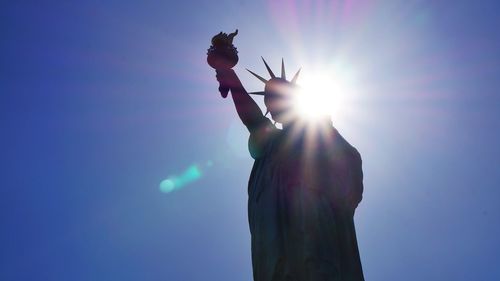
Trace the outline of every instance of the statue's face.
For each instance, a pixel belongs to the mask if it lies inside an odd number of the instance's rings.
[[[297,115],[294,111],[294,92],[293,94],[294,89],[292,85],[286,81],[282,81],[277,79],[277,80],[270,83],[266,84],[265,91],[265,96],[264,101],[266,106],[270,113],[272,118],[276,121],[282,124],[286,124],[291,122],[296,119]]]

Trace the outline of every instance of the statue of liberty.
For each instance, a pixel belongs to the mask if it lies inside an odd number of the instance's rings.
[[[248,217],[251,235],[253,275],[255,281],[317,281],[321,280],[350,281],[364,281],[357,242],[353,218],[355,210],[362,198],[363,186],[363,177],[360,153],[345,140],[333,126],[330,115],[312,121],[306,120],[298,112],[294,99],[298,92],[296,83],[300,70],[288,82],[283,61],[281,65],[281,74],[278,78],[263,59],[270,78],[266,79],[249,70],[247,70],[265,84],[263,92],[248,93],[231,67],[235,65],[236,50],[233,46],[233,64],[228,67],[216,67],[217,79],[221,85],[219,89],[224,96],[230,91],[238,115],[250,133],[248,145],[251,157],[255,160],[248,183]],[[264,115],[250,94],[263,95],[267,111]],[[228,43],[232,44],[234,33],[229,35]],[[218,34],[219,38],[228,38],[226,34]],[[210,65],[214,65],[213,58],[208,60]],[[282,128],[276,128],[275,123],[280,123]],[[267,118],[268,112],[274,123]]]

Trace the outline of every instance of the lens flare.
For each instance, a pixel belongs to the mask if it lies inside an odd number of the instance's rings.
[[[170,193],[180,189],[191,183],[195,182],[203,176],[203,172],[199,166],[195,164],[193,164],[186,169],[180,176],[171,176],[161,182],[159,186],[160,191],[164,193]],[[206,163],[208,168],[214,164],[211,161]]]

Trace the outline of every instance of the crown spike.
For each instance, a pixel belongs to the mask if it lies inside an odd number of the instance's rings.
[[[251,92],[247,94],[256,95],[260,95],[264,96],[265,94],[265,92],[263,91],[259,91],[261,92]]]
[[[282,79],[286,79],[285,68],[284,64],[284,60],[282,57],[281,70],[281,77]]]
[[[248,69],[245,69],[249,72],[265,84],[266,82],[267,84],[267,80],[255,73]]]
[[[301,68],[299,68],[299,69],[294,76],[291,81],[291,83],[295,84],[297,79],[298,79],[299,73],[300,75]]]
[[[265,58],[261,57],[271,77],[271,78],[275,78],[275,76],[271,69],[270,68],[267,63],[264,59]]]

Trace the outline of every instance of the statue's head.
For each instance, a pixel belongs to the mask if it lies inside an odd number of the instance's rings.
[[[264,102],[268,111],[273,119],[278,122],[284,124],[291,122],[297,118],[296,113],[294,109],[294,93],[296,89],[295,85],[294,85],[282,78],[273,78],[266,83],[264,93]]]
[[[254,92],[249,94],[264,95],[264,100],[267,110],[275,121],[285,125],[293,122],[299,118],[298,113],[295,107],[295,98],[298,86],[295,83],[301,70],[299,69],[291,81],[286,80],[286,77],[283,60],[282,59],[281,73],[281,77],[276,77],[263,58],[262,58],[267,69],[272,79],[267,80],[247,69],[251,73],[265,84],[264,92]]]

